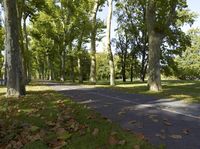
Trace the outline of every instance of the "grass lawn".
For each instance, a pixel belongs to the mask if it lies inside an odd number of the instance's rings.
[[[117,89],[130,93],[142,94],[151,95],[161,98],[170,98],[180,100],[184,100],[187,102],[200,102],[200,81],[191,81],[173,80],[165,80],[163,81],[162,82],[163,90],[159,92],[154,92],[148,91],[147,83],[137,82],[130,83],[130,82],[127,83],[117,82],[117,84],[115,87],[111,87],[109,88]],[[104,85],[97,85],[97,87],[110,87],[104,83]]]
[[[6,89],[2,87],[0,89],[0,148],[4,148],[11,149],[15,148],[32,149],[60,148],[73,149],[113,149],[151,149],[156,148],[145,141],[143,134],[131,134],[130,132],[122,130],[120,127],[114,124],[109,120],[102,117],[84,105],[80,105],[75,103],[63,96],[53,91],[48,86],[37,84],[33,84],[27,87],[27,96],[16,99],[8,98],[7,100],[4,96]],[[133,86],[129,86],[130,90]]]

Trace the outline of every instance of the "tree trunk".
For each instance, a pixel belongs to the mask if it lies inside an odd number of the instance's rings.
[[[126,67],[125,60],[123,60],[122,63],[122,76],[123,82],[126,82]]]
[[[65,81],[66,79],[66,75],[65,77],[66,73],[65,71],[66,65],[65,67],[66,62],[65,64],[66,56],[66,49],[65,48],[67,47],[64,47],[61,55],[61,81]]]
[[[73,53],[72,49],[73,51],[72,46],[72,42],[74,41],[70,41],[69,46],[69,50],[71,53],[70,57],[69,55],[70,59],[69,58],[70,62],[70,80],[74,83],[75,82],[75,78],[74,67],[74,57]]]
[[[10,97],[18,97],[22,95],[25,95],[25,86],[23,82],[23,78],[22,61],[21,62],[22,56],[20,51],[19,36],[19,29],[17,15],[17,11],[16,0],[5,0],[3,1],[5,12],[5,20],[6,40],[6,51],[7,59],[6,57],[7,63],[7,96]]]
[[[156,18],[155,1],[153,0],[149,0],[147,5],[146,16],[146,20],[148,33],[149,43],[149,58],[148,77],[148,85],[150,90],[153,91],[159,91],[162,89],[161,84],[160,64],[160,55],[161,51],[160,47],[162,42],[162,35],[158,32],[156,30]]]
[[[77,49],[78,53],[78,71],[79,79],[79,83],[83,83],[83,79],[82,64],[82,51],[81,46],[82,48],[82,44],[83,32],[80,36],[78,43]]]
[[[98,12],[99,4],[98,5],[99,0],[95,0],[94,5],[94,6],[92,14],[92,24],[91,39],[91,60],[90,75],[90,82],[96,84],[96,30],[97,32],[96,26],[97,28],[96,24],[97,12]]]
[[[110,73],[110,85],[113,85],[111,86],[115,85],[115,71],[114,62],[111,46],[111,40],[110,42],[111,34],[111,28],[112,12],[112,0],[108,0],[108,5],[109,9],[107,19],[107,25],[106,38],[107,38],[106,40],[107,44],[106,42],[106,47],[108,54],[109,63]]]
[[[25,68],[27,69],[25,73],[26,73],[27,78],[27,82],[30,82],[31,80],[31,57],[29,49],[29,44],[27,30],[26,21],[27,17],[25,17],[27,16],[23,17],[23,28],[25,43],[25,47],[26,53],[25,57],[27,58],[25,58],[26,64],[25,62],[26,67]]]
[[[131,82],[133,82],[133,61],[131,64],[131,77],[130,75],[131,79]]]

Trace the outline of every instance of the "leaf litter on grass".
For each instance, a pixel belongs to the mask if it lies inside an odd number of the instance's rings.
[[[68,146],[74,143],[73,140],[77,141],[77,137],[81,140],[80,138],[89,138],[95,136],[96,140],[96,145],[100,146],[103,144],[108,148],[113,145],[127,146],[128,144],[133,146],[135,144],[134,141],[137,140],[137,144],[146,144],[140,137],[136,138],[129,134],[127,134],[113,125],[111,120],[102,117],[94,112],[93,111],[89,112],[88,107],[84,105],[78,105],[66,99],[66,98],[51,91],[40,92],[34,93],[30,92],[27,96],[13,102],[9,101],[7,108],[3,113],[0,109],[0,115],[6,115],[5,119],[0,120],[0,148],[8,148],[16,149],[20,148],[29,149],[36,147],[40,148],[60,148]],[[85,143],[91,143],[88,139],[88,142],[82,142]],[[126,113],[126,111],[121,113],[122,115]],[[110,130],[111,128],[118,131],[115,131]]]

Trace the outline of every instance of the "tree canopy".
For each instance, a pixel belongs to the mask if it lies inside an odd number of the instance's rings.
[[[147,78],[150,89],[157,90],[161,90],[161,74],[164,76],[174,76],[183,79],[195,79],[199,78],[199,57],[198,53],[199,30],[195,29],[186,34],[181,28],[186,24],[192,25],[196,16],[193,12],[189,11],[186,0],[144,0],[140,1],[134,0],[118,0],[114,1],[110,0],[108,4],[106,0],[76,0],[72,1],[66,0],[16,0],[17,21],[20,51],[22,66],[24,84],[26,84],[32,79],[59,80],[64,81],[69,80],[73,82],[77,80],[81,83],[89,80],[94,83],[99,80],[110,78],[111,85],[114,85],[114,79],[123,79],[123,81],[131,80],[139,78],[144,82]],[[106,39],[106,48],[103,54],[96,53],[97,40],[102,42],[102,34],[107,26]],[[5,27],[0,19],[0,50],[4,50]],[[108,12],[107,22],[98,18],[98,14],[104,6],[110,8]],[[112,27],[111,21],[113,13],[117,20],[117,27],[115,30],[116,35],[112,40],[110,32]],[[0,65],[3,69],[3,56],[2,54]],[[114,12],[112,7],[114,3]]]

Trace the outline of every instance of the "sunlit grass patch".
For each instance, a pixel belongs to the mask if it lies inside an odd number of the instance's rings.
[[[109,87],[109,88],[121,90],[121,91],[130,93],[141,94],[151,95],[155,96],[159,98],[169,98],[177,100],[183,100],[187,102],[200,102],[200,90],[199,92],[200,86],[200,81],[194,81],[170,80],[165,80],[163,81],[162,82],[162,87],[163,87],[162,91],[156,92],[149,91],[146,82],[144,83],[140,82],[126,83],[125,84],[121,82],[116,85],[115,87],[111,87],[108,85],[98,85],[95,87]]]

